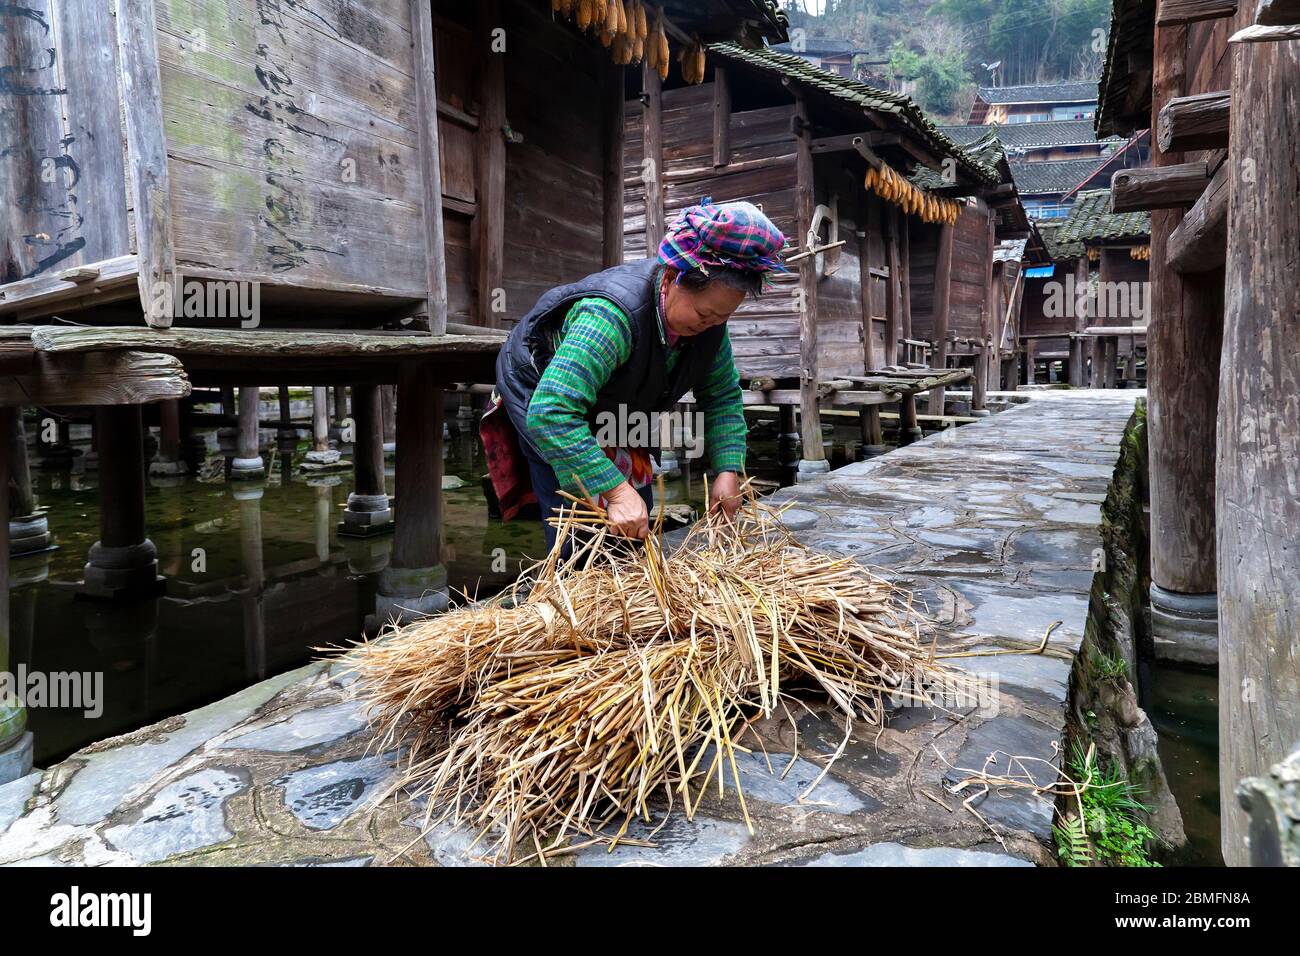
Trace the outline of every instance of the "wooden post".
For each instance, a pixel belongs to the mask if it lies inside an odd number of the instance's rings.
[[[382,446],[385,457],[392,457],[396,450],[396,387],[391,385],[380,385],[380,392],[382,431]]]
[[[1152,212],[1150,272],[1151,308],[1148,330],[1148,438],[1150,481],[1150,551],[1153,628],[1159,629],[1165,612],[1179,616],[1174,595],[1211,595],[1216,591],[1214,485],[1217,402],[1222,330],[1223,273],[1218,271],[1183,278],[1167,265],[1166,245],[1183,215],[1181,211],[1162,209]],[[1157,27],[1152,108],[1154,117],[1169,99],[1184,93],[1186,26]],[[1181,155],[1165,153],[1153,144],[1151,162],[1158,168],[1180,163]]]
[[[1233,796],[1243,776],[1265,777],[1300,742],[1300,661],[1295,642],[1300,630],[1300,548],[1296,548],[1296,529],[1300,527],[1300,438],[1294,404],[1300,383],[1300,282],[1294,260],[1300,244],[1299,130],[1294,120],[1282,121],[1300,95],[1300,43],[1236,44],[1232,51],[1234,104],[1227,164],[1234,179],[1229,198],[1223,376],[1219,393],[1217,455],[1220,791],[1222,795],[1222,849],[1227,866],[1245,865],[1247,818]],[[1159,346],[1148,347],[1149,364]],[[1152,270],[1158,263],[1153,244]]]
[[[798,299],[800,338],[800,414],[802,445],[802,456],[798,467],[800,480],[810,479],[830,470],[825,455],[818,397],[817,265],[815,256],[807,256],[799,262],[800,276]],[[801,93],[792,90],[796,102],[797,146],[796,169],[796,213],[798,224],[798,242],[802,244],[803,239],[811,228],[815,205],[815,173],[812,149],[812,132],[806,100]]]
[[[937,256],[934,277],[934,296],[932,341],[934,351],[931,365],[936,369],[943,370],[947,368],[951,274],[955,229],[953,225],[945,223],[940,226]],[[933,415],[944,415],[945,388],[937,385],[929,390],[929,413]]]
[[[898,211],[900,252],[899,256],[900,272],[899,282],[901,299],[901,313],[900,334],[903,339],[913,339],[910,282],[911,267],[910,258],[910,224],[907,216]]]
[[[40,511],[32,488],[26,436],[23,423],[21,406],[11,406],[7,440],[9,468],[8,520],[7,525],[9,553],[16,556],[41,551],[50,547],[52,539],[48,527],[48,519],[45,513]]]
[[[259,479],[265,476],[265,467],[259,451],[259,417],[260,389],[255,386],[241,386],[239,390],[238,413],[238,428],[236,453],[231,465],[230,478],[235,479]]]
[[[429,364],[409,361],[400,364],[397,390],[399,447],[396,472],[396,498],[398,505],[390,565],[380,574],[377,611],[382,618],[404,620],[447,608],[447,573],[441,558],[443,443],[443,399]]]
[[[730,125],[732,106],[729,74],[724,66],[718,65],[714,67],[713,92],[713,143],[714,147],[713,162],[715,169],[727,166],[731,160],[731,144]]]
[[[154,477],[167,477],[184,475],[188,469],[182,457],[180,418],[180,406],[178,400],[166,400],[158,403],[159,425],[159,444],[156,459],[149,464],[149,476]]]
[[[147,324],[162,329],[172,325],[172,297],[158,295],[162,288],[171,284],[176,276],[167,149],[165,138],[157,43],[157,23],[154,0],[119,0],[116,19],[119,72],[124,115],[138,259],[138,285],[141,305]]]
[[[354,473],[354,490],[349,496],[346,510],[337,532],[345,536],[367,536],[392,531],[393,513],[385,490],[379,386],[374,384],[353,384],[352,391],[354,434],[353,467]]]
[[[500,13],[500,0],[481,0],[477,5],[477,44],[480,82],[478,92],[480,107],[479,124],[476,136],[476,169],[478,184],[478,200],[475,221],[478,251],[477,274],[477,321],[484,327],[502,327],[502,316],[492,309],[498,300],[497,290],[502,288],[504,259],[506,144],[504,131],[507,123],[505,67],[505,54],[493,46],[499,41],[493,32],[503,26]]]
[[[874,339],[875,293],[875,281],[870,270],[870,243],[872,232],[881,229],[880,207],[874,204],[872,197],[863,193],[859,207],[859,223],[862,233],[858,249],[860,305],[862,320],[864,371],[868,373],[888,363],[881,357],[877,356]],[[884,339],[884,352],[888,350],[888,327],[887,324]]]
[[[988,384],[988,373],[989,367],[987,359],[988,344],[983,342],[975,346],[971,409],[972,414],[986,411]]]
[[[1117,387],[1118,347],[1118,336],[1112,335],[1104,337],[1104,388],[1112,389]]]
[[[431,0],[411,0],[411,27],[413,40],[419,153],[422,173],[424,234],[426,253],[427,312],[430,335],[445,335],[448,307],[441,174],[435,71],[435,60]]]
[[[663,169],[662,85],[659,73],[647,61],[642,68],[643,132],[643,154],[642,175],[644,179],[646,235],[646,258],[653,258],[665,232],[665,214],[663,202]]]
[[[901,396],[899,406],[899,420],[900,426],[899,443],[900,447],[911,443],[921,438],[923,434],[917,419],[917,407],[915,393],[907,392]]]
[[[621,66],[613,66],[608,71],[604,99],[604,156],[602,193],[603,209],[603,265],[608,268],[624,262],[624,202],[625,114],[625,69]]]
[[[156,595],[161,590],[162,580],[157,574],[157,551],[145,534],[145,469],[141,410],[139,405],[108,405],[96,409],[100,434],[100,538],[90,549],[79,594],[89,597],[108,599],[129,599]]]
[[[889,203],[886,219],[887,232],[886,243],[887,266],[889,273],[886,308],[885,343],[883,361],[886,366],[899,364],[899,349],[902,336],[902,322],[903,280],[900,247],[900,211],[895,205]]]
[[[1036,378],[1036,360],[1035,356],[1036,340],[1027,337],[1024,341],[1023,360],[1024,364],[1023,373],[1023,384],[1028,385],[1035,384]]]
[[[1074,278],[1074,295],[1067,299],[1074,316],[1075,333],[1081,333],[1086,329],[1089,319],[1091,298],[1087,293],[1089,281],[1088,261],[1085,255],[1076,260]],[[1076,387],[1085,387],[1088,383],[1086,372],[1089,343],[1087,339],[1077,336],[1070,339],[1070,384]]]
[[[313,412],[312,419],[312,447],[305,456],[304,471],[321,470],[321,466],[337,465],[341,457],[339,451],[330,448],[329,431],[328,390],[326,386],[316,386],[312,391]]]

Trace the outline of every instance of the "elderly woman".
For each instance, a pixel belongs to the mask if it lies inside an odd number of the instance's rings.
[[[714,474],[711,504],[730,516],[740,504],[740,475],[745,465],[746,435],[741,389],[725,324],[747,295],[758,295],[766,275],[783,269],[779,258],[786,238],[757,207],[744,202],[716,204],[707,199],[682,213],[660,245],[657,257],[618,266],[547,292],[513,329],[497,360],[495,395],[481,428],[494,487],[507,520],[526,503],[537,500],[545,521],[563,501],[560,490],[597,497],[615,531],[632,538],[646,537],[652,497],[651,428],[641,428],[648,446],[600,446],[595,425],[601,419],[623,422],[667,412],[690,390],[703,417],[705,444]],[[547,545],[554,547],[556,530],[547,525]]]

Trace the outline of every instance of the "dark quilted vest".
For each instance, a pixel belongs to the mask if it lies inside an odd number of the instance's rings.
[[[536,456],[542,457],[527,430],[527,411],[533,392],[553,356],[551,341],[574,302],[594,295],[611,301],[630,317],[634,341],[631,355],[599,392],[587,420],[594,425],[598,414],[606,411],[617,415],[621,404],[629,412],[651,413],[669,411],[685,393],[704,384],[727,329],[723,323],[695,336],[677,341],[681,353],[670,377],[666,370],[667,347],[661,337],[656,313],[659,270],[657,260],[647,259],[611,268],[547,292],[513,329],[497,358],[496,386],[520,439]]]

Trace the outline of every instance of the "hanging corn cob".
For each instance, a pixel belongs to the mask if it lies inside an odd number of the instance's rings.
[[[941,223],[951,225],[956,223],[961,207],[957,202],[925,192],[915,187],[888,165],[882,164],[878,168],[869,166],[864,181],[865,188],[891,203],[900,207],[906,214],[919,216],[925,223]]]

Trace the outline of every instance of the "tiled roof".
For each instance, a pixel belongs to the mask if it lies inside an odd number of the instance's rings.
[[[1085,254],[1085,249],[1082,242],[1065,242],[1060,240],[1059,234],[1065,220],[1039,220],[1037,224],[1037,228],[1046,248],[1049,258],[1054,261],[1075,259]]]
[[[1008,150],[1094,144],[1098,142],[1091,120],[1054,120],[1038,122],[987,126],[976,125],[940,126],[941,131],[962,146],[967,146],[980,138],[991,128],[995,128],[999,139]],[[1118,144],[1123,141],[1118,137],[1110,137],[1101,142]]]
[[[1150,125],[1151,99],[1151,78],[1149,74],[1134,75],[1128,64],[1134,59],[1149,61],[1153,52],[1156,0],[1113,0],[1106,57],[1097,92],[1098,107],[1093,119],[1099,135],[1129,134]],[[1135,96],[1130,94],[1130,86],[1135,82],[1141,85]]]
[[[1024,239],[1016,240],[1001,240],[994,249],[994,262],[1010,261],[1019,263],[1024,257],[1025,250],[1028,240]]]
[[[736,61],[785,76],[815,91],[862,108],[893,115],[903,124],[909,126],[931,145],[932,151],[940,157],[955,157],[960,168],[973,179],[987,183],[999,182],[997,170],[977,161],[941,131],[909,97],[871,87],[863,83],[821,70],[799,56],[775,52],[770,49],[747,49],[733,43],[709,44],[709,51]]]
[[[799,55],[818,55],[822,54],[837,55],[853,53],[866,53],[859,46],[848,40],[816,37],[807,37],[803,42],[804,49],[800,51],[795,51],[792,43],[785,43],[774,45],[770,48],[777,52]]]
[[[1069,214],[1057,231],[1055,238],[1058,244],[1087,243],[1118,239],[1150,239],[1150,213],[1145,211],[1114,214],[1111,210],[1111,194],[1109,189],[1100,189],[1080,193],[1071,207]]]
[[[1013,178],[1021,195],[1037,195],[1067,192],[1086,180],[1105,159],[1097,157],[1084,159],[1047,161],[1042,162],[1014,161],[1010,163]]]
[[[978,92],[979,98],[990,104],[1057,103],[1094,102],[1097,96],[1097,84],[1092,81],[1070,81],[1070,82],[998,87],[979,87]]]

